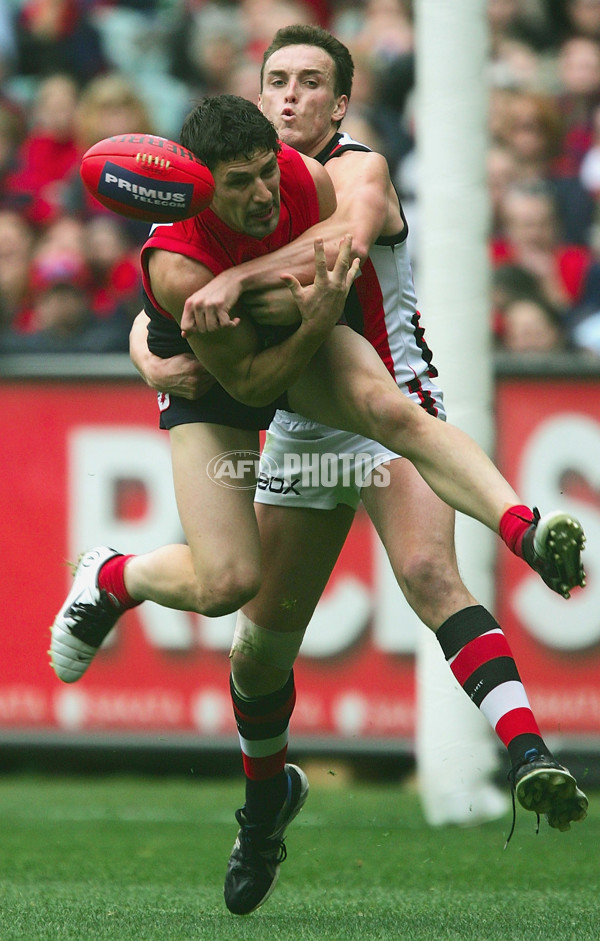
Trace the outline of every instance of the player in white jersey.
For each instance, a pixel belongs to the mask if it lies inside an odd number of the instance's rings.
[[[435,417],[446,420],[442,391],[434,380],[438,375],[421,326],[408,249],[408,226],[400,205],[402,228],[397,234],[375,239],[361,268],[361,277],[352,286],[345,310],[345,322],[371,342],[399,387],[406,395]],[[355,510],[360,502],[362,487],[375,467],[400,457],[371,439],[337,430],[294,413],[279,409],[269,427],[261,461],[256,497],[256,502],[278,506],[332,509],[344,502]],[[346,153],[371,152],[369,147],[358,142],[345,133],[336,132],[315,158],[324,165]],[[322,463],[329,455],[338,455],[337,466],[323,486]],[[310,458],[316,453],[321,458],[317,463]]]
[[[358,435],[347,435],[288,412],[278,412],[268,433],[256,497],[264,571],[260,592],[240,612],[231,653],[231,690],[246,775],[246,803],[236,814],[240,827],[225,880],[225,900],[232,913],[245,914],[260,906],[272,892],[284,854],[283,833],[306,799],[307,783],[300,770],[285,764],[289,720],[295,703],[293,667],[306,627],[348,533],[357,503],[363,502],[385,546],[397,579],[411,606],[436,635],[457,679],[493,726],[510,753],[512,782],[518,800],[528,809],[545,813],[551,826],[563,829],[585,816],[587,802],[570,773],[556,763],[540,735],[507,642],[497,622],[468,591],[459,576],[454,547],[454,513],[433,494],[409,462]],[[442,398],[419,321],[406,246],[407,229],[383,158],[338,132],[350,95],[353,66],[347,49],[324,30],[300,25],[280,30],[263,58],[260,105],[286,143],[326,164],[336,190],[338,212],[319,227],[332,258],[341,235],[349,231],[364,261],[345,308],[346,320],[370,340],[400,387],[428,411],[444,419]],[[185,316],[205,316],[208,331],[224,323],[241,292],[273,283],[273,271],[290,270],[305,281],[312,268],[310,236],[278,251],[278,265],[263,259],[230,270],[186,302]],[[179,360],[173,370],[147,356],[143,321],[137,321],[132,340],[133,360],[150,385],[193,397],[202,372],[191,359]],[[316,466],[323,455],[338,454],[337,487],[303,485],[285,461]],[[525,506],[503,521],[500,534],[514,550],[523,538],[513,528],[532,516]],[[276,321],[277,307],[269,298],[243,296],[257,321]]]

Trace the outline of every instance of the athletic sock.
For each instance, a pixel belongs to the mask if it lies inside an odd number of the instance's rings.
[[[532,711],[508,642],[500,626],[486,609],[478,605],[466,608],[454,614],[443,623],[437,633],[439,643],[455,677],[470,698],[485,716],[507,749],[512,765],[522,759],[527,750],[534,748],[545,754],[549,754]]]
[[[107,560],[100,569],[98,576],[98,587],[102,590],[106,591],[112,603],[123,610],[132,608],[142,603],[131,597],[125,586],[124,573],[125,566],[129,559],[133,558],[133,555],[116,555]]]
[[[242,696],[236,688],[232,676],[230,680],[230,689],[242,753],[244,771],[246,778],[246,795],[245,812],[248,819],[256,823],[262,823],[272,819],[282,805],[287,795],[288,782],[284,768],[287,754],[289,722],[294,708],[296,697],[293,670],[281,689],[265,696],[249,699]]]
[[[523,559],[522,541],[525,533],[534,520],[534,513],[529,507],[522,505],[517,505],[507,509],[501,518],[499,526],[499,534],[509,549],[519,557]]]

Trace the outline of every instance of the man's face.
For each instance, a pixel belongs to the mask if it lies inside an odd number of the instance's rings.
[[[329,139],[336,128],[336,122],[342,119],[346,111],[348,100],[346,96],[336,97],[334,92],[335,80],[333,59],[323,50],[312,45],[291,45],[274,52],[265,65],[263,86],[259,100],[259,106],[265,115],[274,125],[281,140],[307,156],[316,156]]]
[[[271,234],[278,225],[280,210],[280,194],[279,187],[280,173],[276,155],[273,151],[259,151],[251,159],[240,158],[233,161],[220,163],[214,168],[215,190],[211,206],[214,212],[233,230],[261,239]]]
[[[532,194],[509,193],[505,199],[504,208],[504,218],[507,235],[511,241],[520,248],[550,250],[554,246],[556,237],[555,220],[551,205],[545,197]]]

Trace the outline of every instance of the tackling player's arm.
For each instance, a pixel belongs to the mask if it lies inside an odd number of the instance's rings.
[[[342,242],[332,271],[328,270],[322,242],[314,242],[315,272],[313,284],[304,288],[292,274],[281,276],[303,309],[299,328],[281,343],[261,350],[255,326],[250,318],[240,311],[238,325],[235,330],[224,330],[188,335],[187,340],[197,358],[232,396],[245,404],[258,407],[271,403],[297,380],[314,354],[329,334],[342,313],[348,291],[358,271],[358,260],[351,264],[352,237],[348,236]],[[149,272],[154,295],[159,304],[179,321],[190,283],[208,283],[212,276],[205,266],[179,255],[157,250],[149,258]]]
[[[148,347],[148,327],[151,320],[143,309],[135,319],[132,325],[129,338],[129,352],[133,364],[147,385],[154,390],[192,400],[199,398],[210,389],[216,380],[202,365],[192,352],[177,354],[166,359],[153,354]]]

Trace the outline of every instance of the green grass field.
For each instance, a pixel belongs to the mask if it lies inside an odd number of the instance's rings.
[[[398,785],[349,784],[341,789],[334,779],[313,788],[305,809],[290,830],[287,840],[289,855],[275,893],[263,908],[245,919],[229,915],[222,900],[223,874],[236,829],[232,813],[240,801],[241,781],[164,779],[114,776],[75,778],[7,776],[0,778],[0,941],[51,939],[86,941],[185,941],[199,939],[238,941],[342,941],[360,939],[516,941],[598,941],[600,937],[600,798],[592,799],[588,819],[564,835],[549,829],[543,820],[539,836],[535,835],[535,817],[521,810],[511,844],[503,849],[511,817],[473,829],[430,829],[425,825],[414,792]]]

